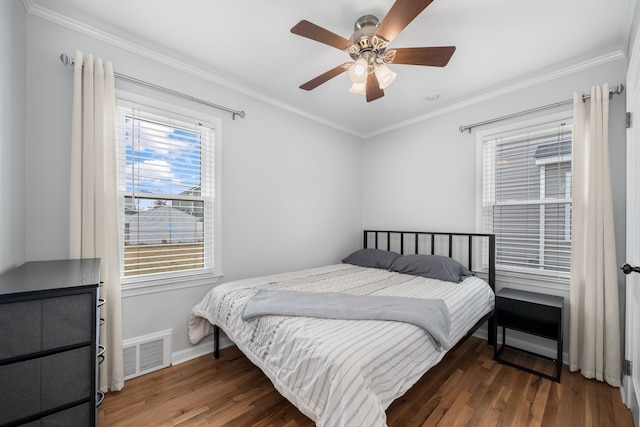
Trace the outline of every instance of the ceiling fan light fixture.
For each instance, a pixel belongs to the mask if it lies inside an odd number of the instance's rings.
[[[384,89],[388,87],[396,78],[397,74],[390,69],[384,64],[378,64],[375,70],[375,74],[378,80],[380,89]]]
[[[349,92],[365,93],[367,103],[376,100],[384,96],[384,89],[393,83],[397,74],[390,70],[385,64],[400,64],[439,67],[446,66],[455,50],[455,46],[420,47],[387,49],[392,42],[433,0],[396,0],[381,21],[375,15],[364,15],[357,19],[352,36],[348,39],[303,19],[290,29],[292,33],[338,49],[347,54],[351,60],[322,74],[299,87],[309,91],[346,71],[353,84]]]
[[[349,91],[352,93],[360,95],[365,95],[366,93],[366,82],[362,82],[364,83],[353,83]]]
[[[350,68],[348,73],[351,81],[355,84],[360,84],[365,82],[367,78],[368,72],[368,62],[363,58],[359,58]]]

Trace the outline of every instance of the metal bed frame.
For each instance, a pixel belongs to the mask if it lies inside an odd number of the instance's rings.
[[[466,256],[466,261],[455,258],[465,266],[473,272],[474,253],[473,249],[479,245],[485,245],[488,253],[487,266],[487,282],[495,294],[495,234],[447,232],[403,231],[386,230],[363,230],[363,248],[371,248],[395,251],[403,255],[408,254],[418,254],[445,255],[454,259],[454,253],[462,255],[461,249]],[[488,344],[496,347],[495,309],[478,321],[453,348],[457,347],[469,337],[474,334],[481,325],[488,321]],[[219,335],[220,331],[218,325],[213,325],[214,345],[214,358],[219,358]]]
[[[406,231],[382,230],[363,230],[363,248],[372,247],[376,249],[392,250],[401,254],[419,254],[444,255],[454,259],[454,252],[460,253],[455,249],[466,249],[466,261],[455,258],[473,272],[474,250],[477,244],[486,245],[487,255],[487,282],[495,294],[496,290],[495,283],[495,234],[446,232]],[[488,320],[488,343],[495,348],[496,342],[495,309],[479,320],[453,348],[457,347],[478,330]]]

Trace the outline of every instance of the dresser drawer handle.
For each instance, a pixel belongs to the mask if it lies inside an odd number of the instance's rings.
[[[104,361],[105,357],[104,354],[106,350],[106,347],[102,345],[99,345],[98,348],[98,355],[97,353],[98,363],[100,364]]]
[[[103,401],[105,397],[105,393],[101,391],[97,390],[98,399],[96,403],[96,407],[98,407]]]

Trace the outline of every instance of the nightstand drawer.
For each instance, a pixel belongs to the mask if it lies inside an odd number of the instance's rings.
[[[516,300],[499,296],[496,300],[497,314],[497,322],[503,326],[555,340],[561,338],[561,321],[562,313],[561,308],[537,304],[526,301]]]

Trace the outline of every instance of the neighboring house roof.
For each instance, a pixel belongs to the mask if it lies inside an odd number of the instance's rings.
[[[131,243],[138,244],[170,243],[191,242],[197,241],[201,235],[202,229],[202,224],[197,217],[178,209],[167,206],[160,206],[149,210],[139,212],[125,217],[125,223],[128,224],[128,232],[126,236],[127,241]]]
[[[541,158],[546,157],[559,156],[567,154],[571,154],[572,140],[566,140],[564,141],[551,143],[542,145],[537,148],[533,158]]]

